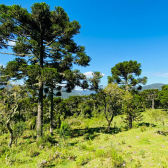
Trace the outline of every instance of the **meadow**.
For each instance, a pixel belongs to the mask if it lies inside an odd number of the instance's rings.
[[[139,122],[134,122],[132,130],[127,128],[127,127],[123,122],[123,115],[116,116],[112,123],[110,133],[106,130],[107,122],[102,115],[97,118],[87,118],[73,117],[67,118],[64,122],[64,128],[60,129],[54,131],[54,135],[51,137],[47,125],[44,131],[44,137],[36,143],[36,134],[35,130],[25,130],[23,134],[13,145],[12,148],[8,148],[9,134],[4,134],[0,136],[0,167],[7,168],[7,167],[20,168],[50,167],[65,168],[76,168],[81,167],[100,168],[98,167],[107,168],[121,167],[136,168],[144,167],[160,168],[164,168],[168,167],[168,131],[167,127],[168,125],[167,112],[160,109],[155,109],[153,110],[149,109],[142,113],[143,115],[143,120]]]

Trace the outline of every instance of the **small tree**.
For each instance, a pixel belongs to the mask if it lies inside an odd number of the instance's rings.
[[[136,94],[133,95],[127,92],[125,93],[127,94],[125,94],[122,108],[124,112],[126,115],[125,122],[128,123],[130,130],[132,127],[133,121],[138,121],[142,120],[142,115],[143,114],[139,113],[145,110],[143,103],[143,101],[142,97]]]
[[[141,95],[143,95],[143,97],[147,100],[152,101],[152,107],[150,108],[155,109],[155,101],[158,97],[158,93],[159,93],[158,89],[148,89],[143,91],[142,91]]]
[[[108,127],[107,128],[109,133],[110,131],[110,126],[112,121],[114,117],[122,113],[122,100],[124,93],[124,91],[120,88],[119,88],[117,84],[111,83],[112,84],[108,84],[108,86],[103,90],[98,93],[100,105],[101,106],[103,107],[103,111],[106,119],[108,123]]]
[[[14,139],[14,132],[12,127],[13,121],[16,117],[15,117],[19,112],[19,101],[24,98],[22,97],[27,97],[27,91],[25,91],[24,87],[18,86],[13,86],[10,89],[6,87],[3,89],[1,93],[2,93],[1,102],[4,104],[0,104],[0,114],[4,116],[5,123],[7,128],[10,133],[10,139],[9,146],[10,148],[12,144]],[[15,122],[17,122],[16,120]]]

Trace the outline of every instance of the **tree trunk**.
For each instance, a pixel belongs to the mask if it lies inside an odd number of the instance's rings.
[[[61,126],[61,119],[59,115],[58,122],[58,128],[62,127]]]
[[[129,127],[131,130],[132,126],[132,117],[133,116],[129,115]]]
[[[53,89],[51,86],[50,99],[51,104],[50,107],[50,134],[53,135]]]
[[[38,107],[37,122],[37,140],[42,137],[42,132],[43,134],[42,130],[43,124],[43,82],[41,81],[39,81],[39,92],[38,103]]]
[[[39,87],[38,102],[38,107],[37,122],[37,139],[38,141],[40,137],[41,139],[43,132],[43,82],[41,78],[42,78],[41,74],[42,75],[40,71],[39,79],[40,77],[39,83]],[[44,53],[43,42],[43,30],[41,24],[40,25],[41,32],[40,47],[40,70],[44,69],[43,68],[43,57]]]
[[[94,101],[94,112],[96,110],[95,103]]]
[[[155,109],[154,105],[155,105],[154,99],[152,99],[152,109]]]
[[[108,129],[107,127],[108,132],[110,132],[110,128],[111,122],[108,122]]]
[[[109,133],[110,131],[110,126],[114,116],[112,115],[110,120],[108,120],[108,129],[107,127]]]
[[[9,129],[10,135],[10,141],[8,145],[10,148],[11,148],[14,137],[13,136],[13,130],[11,129],[9,121],[7,121],[7,125],[6,123],[7,127],[8,131]]]

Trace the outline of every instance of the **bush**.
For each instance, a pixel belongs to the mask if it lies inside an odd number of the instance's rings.
[[[30,130],[34,130],[36,126],[36,117],[32,118],[28,123],[28,129]]]
[[[0,158],[7,152],[9,152],[9,147],[4,146],[0,146]]]
[[[71,134],[71,130],[69,124],[65,122],[63,122],[62,121],[61,126],[58,132],[60,136],[60,137],[65,139],[69,137]]]
[[[88,163],[91,159],[89,156],[79,156],[81,157],[77,157],[76,162],[77,166],[82,166]]]
[[[147,127],[145,126],[141,126],[140,128],[141,132],[147,131]]]
[[[68,125],[76,126],[80,126],[81,125],[81,121],[75,118],[71,119],[68,123],[70,124]]]
[[[35,157],[39,155],[41,153],[37,151],[30,151],[30,155],[28,156],[33,157]]]
[[[58,143],[57,142],[54,137],[51,137],[53,136],[46,134],[48,135],[45,135],[36,142],[38,147],[42,148],[46,146],[51,147],[51,146],[56,144],[54,143]]]
[[[20,137],[23,133],[26,128],[26,126],[25,122],[21,121],[21,122],[16,123],[13,128],[13,134],[15,138],[15,142],[17,145],[17,139],[20,138]]]
[[[117,152],[115,149],[112,149],[111,152],[112,166],[115,167],[123,167],[124,160],[123,159]]]

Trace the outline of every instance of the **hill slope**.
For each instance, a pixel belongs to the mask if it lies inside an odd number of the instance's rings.
[[[167,85],[168,85],[168,84],[156,83],[154,83],[154,84],[143,86],[141,91],[149,89],[155,89],[162,90],[162,86]]]

